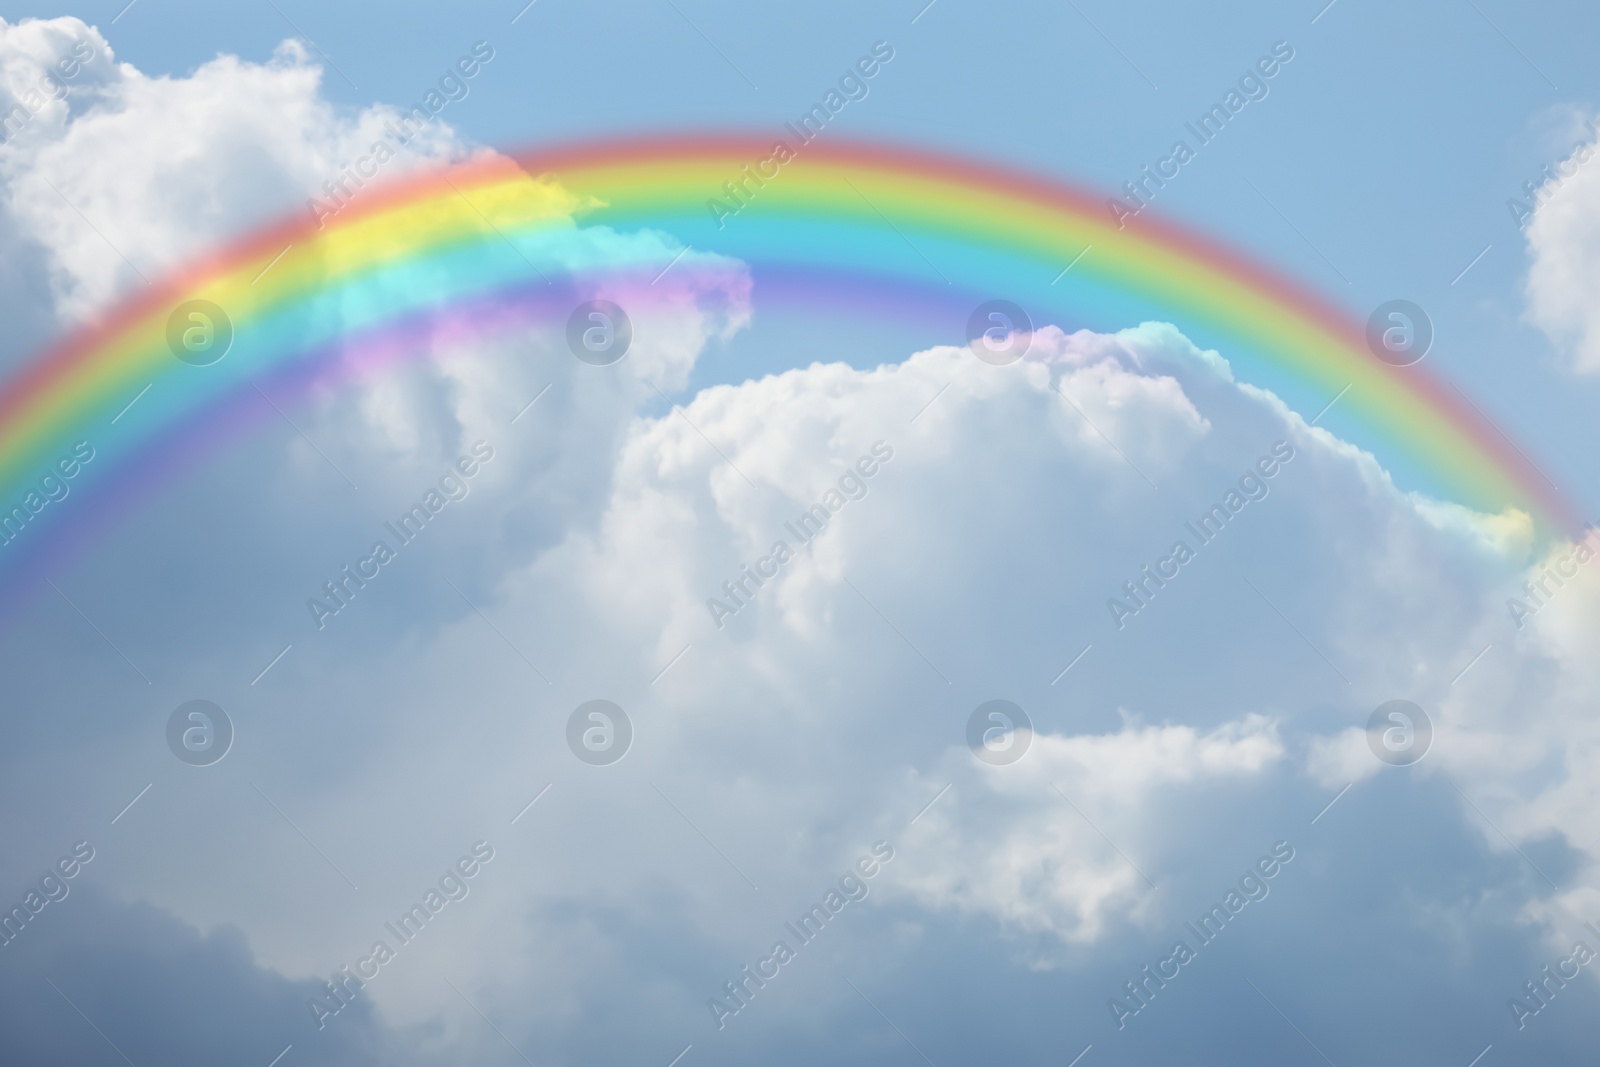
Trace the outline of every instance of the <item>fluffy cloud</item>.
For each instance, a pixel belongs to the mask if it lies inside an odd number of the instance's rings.
[[[223,54],[186,77],[151,77],[118,60],[100,31],[74,18],[0,23],[0,110],[12,117],[0,155],[0,182],[6,218],[25,250],[41,250],[58,315],[68,321],[80,318],[124,292],[177,267],[221,238],[325,196],[324,185],[384,136],[384,125],[399,117],[397,108],[379,104],[350,115],[321,98],[322,72],[297,41],[284,41],[268,62],[257,64]],[[392,171],[465,155],[468,149],[447,125],[426,126],[392,164]],[[65,59],[78,65],[70,78],[59,65]],[[39,90],[41,83],[54,86],[59,99]]]
[[[1092,943],[1103,936],[1112,917],[1149,919],[1153,911],[1144,874],[1110,842],[1131,833],[1144,841],[1143,825],[1159,818],[1193,786],[1200,796],[1219,779],[1251,780],[1284,753],[1272,723],[1260,715],[1249,715],[1203,734],[1186,725],[1140,726],[1131,722],[1115,733],[1102,735],[1040,735],[1017,767],[988,769],[972,799],[959,795],[929,816],[912,837],[910,871],[901,884],[924,905],[987,915],[1026,933],[1048,932],[1068,943]],[[963,749],[953,753],[943,769],[954,778],[971,755]],[[1047,803],[1053,790],[1063,803]]]
[[[1526,286],[1530,318],[1565,350],[1574,369],[1582,373],[1600,373],[1600,256],[1600,168],[1591,161],[1597,147],[1593,128],[1585,129],[1567,157],[1555,165],[1556,172],[1523,207],[1533,213],[1525,228],[1531,261]]]

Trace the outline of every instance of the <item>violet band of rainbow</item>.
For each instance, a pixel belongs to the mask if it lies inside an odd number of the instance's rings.
[[[773,172],[771,138],[699,137],[610,143],[500,157],[365,189],[320,227],[308,210],[238,241],[136,295],[24,367],[0,388],[0,507],[10,508],[60,453],[82,438],[115,453],[79,488],[127,501],[138,491],[97,489],[109,480],[137,484],[142,467],[171,470],[153,454],[190,424],[220,426],[207,412],[233,405],[257,382],[349,378],[335,363],[378,368],[409,348],[376,358],[387,325],[407,324],[412,336],[447,338],[541,323],[560,326],[576,301],[601,292],[625,294],[668,264],[641,260],[638,242],[598,242],[577,227],[662,231],[694,250],[674,271],[714,270],[709,253],[746,263],[755,281],[754,303],[918,322],[959,345],[966,312],[980,299],[1003,296],[1026,307],[1035,323],[1113,331],[1147,320],[1171,321],[1199,343],[1220,350],[1241,378],[1317,407],[1349,387],[1339,406],[1339,431],[1406,474],[1410,486],[1484,510],[1527,509],[1548,537],[1577,531],[1577,512],[1494,426],[1427,365],[1393,368],[1368,352],[1361,323],[1283,278],[1202,237],[1144,217],[1119,230],[1101,200],[1071,186],[950,157],[836,141],[808,145],[759,184],[744,175]],[[236,337],[227,358],[206,368],[184,364],[168,348],[165,326],[174,306],[199,297],[226,308]],[[148,384],[139,417],[112,428],[110,418]],[[20,539],[0,548],[0,569],[15,555]],[[743,204],[725,191],[729,180],[743,180]]]

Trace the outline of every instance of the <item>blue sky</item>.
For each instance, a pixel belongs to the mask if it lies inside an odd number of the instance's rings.
[[[1574,944],[1599,950],[1600,826],[1594,811],[1597,586],[1586,547],[1534,548],[1523,521],[1397,490],[1385,464],[1199,353],[1177,322],[1071,335],[1044,323],[1026,362],[994,369],[927,335],[765,319],[734,266],[704,299],[661,311],[625,362],[598,374],[540,330],[457,348],[268,418],[169,481],[61,570],[0,644],[8,743],[0,749],[0,905],[32,916],[0,951],[0,1057],[20,1063],[603,1063],[1141,1064],[1183,1056],[1239,1064],[1589,1062],[1595,978]],[[879,39],[897,56],[837,124],[848,132],[981,157],[1112,191],[1154,161],[1276,41],[1295,57],[1159,197],[1155,209],[1236,245],[1361,317],[1389,298],[1416,300],[1436,324],[1430,366],[1470,394],[1581,507],[1600,493],[1591,457],[1600,354],[1600,163],[1577,166],[1523,230],[1505,202],[1594,137],[1596,10],[1487,3],[1232,5],[837,4],[776,9],[690,0],[619,4],[217,5],[143,1],[9,11],[0,27],[0,104],[64,43],[89,39],[99,50],[61,106],[0,150],[0,365],[7,374],[137,281],[45,183],[65,189],[132,260],[167,268],[302,204],[354,145],[480,39],[496,54],[423,148],[429,159],[593,136],[781,127]],[[468,491],[323,628],[305,602],[457,462],[490,449]],[[705,604],[867,455],[879,459],[862,495],[721,628]],[[1276,473],[1132,618],[1106,605],[1267,456]],[[235,736],[221,761],[196,767],[168,747],[173,711],[197,698],[224,708]],[[1031,719],[1023,758],[993,766],[967,749],[969,717],[990,699],[1014,701]],[[1393,699],[1414,701],[1433,724],[1432,748],[1412,767],[1378,758],[1368,717]],[[572,717],[594,698],[615,702],[632,724],[626,757],[597,767],[568,738],[618,724]],[[388,927],[483,849],[494,852],[405,944]],[[881,860],[813,941],[787,929],[872,854]],[[382,941],[397,949],[335,1015],[323,985]],[[724,989],[783,940],[793,952],[742,1007]],[[1549,564],[1567,577],[1519,628],[1506,608]],[[1183,940],[1193,952],[1144,1005],[1125,990]],[[1210,944],[1188,929],[1217,903],[1232,916]],[[668,250],[670,234],[582,235]],[[57,865],[82,841],[94,851],[68,878]]]
[[[714,126],[768,129],[804,110],[841,67],[874,39],[894,42],[898,59],[863,107],[850,109],[850,132],[993,156],[1103,188],[1116,188],[1157,157],[1275,41],[1287,40],[1297,52],[1269,95],[1162,195],[1159,208],[1250,250],[1359,312],[1398,295],[1421,303],[1440,329],[1436,360],[1523,441],[1527,439],[1556,483],[1574,488],[1590,478],[1570,441],[1595,394],[1559,386],[1550,344],[1521,320],[1522,241],[1506,201],[1573,147],[1573,114],[1600,98],[1585,46],[1597,15],[1582,4],[1548,5],[1535,14],[1512,5],[1440,1],[1394,9],[1340,0],[1313,22],[1323,5],[1246,3],[1215,7],[1083,4],[1042,11],[1029,4],[964,5],[941,0],[915,21],[921,3],[814,5],[788,12],[741,3],[577,5],[539,1],[512,25],[521,4],[390,4],[382,14],[281,3],[234,7],[139,0],[112,31],[119,56],[150,73],[183,74],[223,51],[262,61],[297,26],[350,78],[328,73],[327,98],[352,106],[414,99],[467,43],[487,39],[502,57],[450,119],[467,137],[491,145]],[[42,5],[26,13],[91,15],[77,7]],[[1247,183],[1252,181],[1308,240],[1304,240]],[[1488,245],[1490,251],[1454,286],[1450,282]],[[91,19],[105,25],[120,4]]]

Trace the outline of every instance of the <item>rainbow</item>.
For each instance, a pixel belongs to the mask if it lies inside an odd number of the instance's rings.
[[[1199,344],[1221,351],[1242,379],[1273,389],[1302,411],[1340,398],[1332,417],[1342,435],[1368,448],[1414,488],[1485,510],[1523,509],[1547,536],[1573,533],[1581,525],[1574,509],[1464,395],[1421,364],[1397,369],[1367,350],[1363,324],[1269,269],[1188,230],[1142,215],[1119,229],[1101,197],[1056,181],[924,151],[836,141],[776,146],[769,137],[704,136],[609,142],[498,156],[355,189],[346,202],[324,200],[205,257],[135,295],[26,365],[0,388],[0,517],[11,516],[0,545],[0,591],[84,537],[84,512],[137,501],[149,474],[181,467],[202,435],[238,432],[299,391],[368,372],[427,349],[427,342],[565,322],[577,302],[593,296],[646,299],[673,264],[641,260],[625,236],[641,230],[662,231],[694,253],[675,269],[683,284],[729,257],[747,264],[762,307],[904,320],[944,343],[962,343],[967,316],[980,301],[1000,296],[1026,307],[1034,323],[1110,331],[1152,320],[1172,321]],[[173,314],[194,300],[224,308],[233,333],[225,358],[205,366],[174,358]],[[597,227],[620,238],[608,244],[586,239]],[[72,461],[80,441],[95,453],[92,462]],[[48,499],[61,481],[70,483],[66,499]]]

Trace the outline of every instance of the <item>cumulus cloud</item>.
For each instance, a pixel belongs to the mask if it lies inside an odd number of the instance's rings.
[[[119,60],[100,30],[74,18],[0,23],[0,107],[13,117],[0,153],[0,185],[7,218],[24,247],[42,251],[57,314],[66,321],[78,319],[213,246],[218,240],[327,196],[323,183],[337,178],[354,159],[369,151],[401,113],[390,105],[374,105],[352,115],[336,108],[320,95],[323,73],[297,41],[285,41],[264,64],[222,54],[185,77],[149,76]],[[390,168],[394,172],[467,154],[467,145],[448,127],[434,122],[415,135]],[[59,96],[36,91],[48,76]],[[58,65],[64,60],[77,62],[72,78]]]
[[[1524,216],[1530,261],[1526,289],[1529,317],[1561,348],[1575,371],[1587,374],[1600,372],[1600,277],[1600,169],[1591,161],[1597,147],[1597,134],[1591,122],[1544,183],[1529,198],[1512,202],[1530,214]]]
[[[1108,843],[1116,837],[1148,838],[1141,825],[1157,819],[1193,785],[1201,795],[1218,779],[1251,779],[1284,754],[1273,724],[1261,715],[1248,715],[1203,734],[1186,725],[1142,726],[1129,722],[1116,733],[1101,735],[1037,734],[1027,755],[1014,767],[987,769],[972,797],[959,794],[913,834],[909,871],[898,884],[925,906],[982,914],[1023,932],[1048,932],[1071,944],[1098,941],[1112,917],[1148,917],[1150,886],[1133,862]],[[954,776],[971,755],[963,749],[950,755],[944,770]]]

